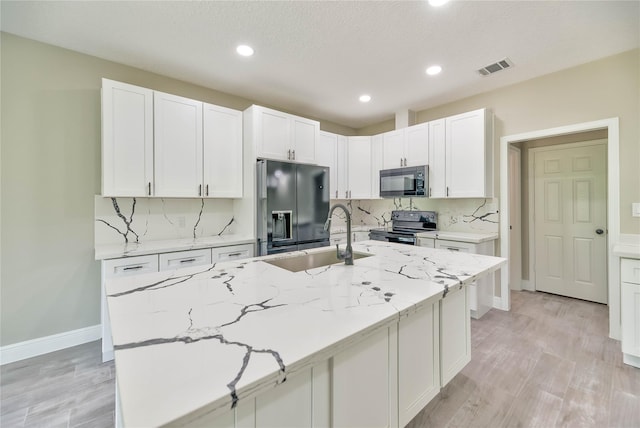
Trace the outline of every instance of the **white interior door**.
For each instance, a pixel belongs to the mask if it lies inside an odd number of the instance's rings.
[[[606,232],[606,145],[601,143],[577,147],[552,146],[534,150],[534,184],[535,268],[536,290],[607,304]]]

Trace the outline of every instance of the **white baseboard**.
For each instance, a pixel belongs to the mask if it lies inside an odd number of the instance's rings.
[[[535,291],[535,290],[532,283],[528,280],[524,280],[524,278],[521,283],[523,292],[524,291]]]
[[[101,338],[101,325],[96,325],[84,328],[26,341],[0,347],[0,365],[3,365],[70,347],[86,343],[97,340]]]
[[[509,304],[505,305],[502,298],[500,297],[494,296],[493,299],[493,308],[500,309],[498,310],[508,311],[509,309],[508,305]]]

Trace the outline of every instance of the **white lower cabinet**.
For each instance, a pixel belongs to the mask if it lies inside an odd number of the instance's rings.
[[[440,357],[439,340],[440,334],[439,321],[439,303],[435,302],[401,319],[399,323],[398,334],[398,396],[399,426],[404,427],[440,392]]]
[[[479,319],[493,307],[494,283],[494,272],[486,275],[469,285],[469,304],[471,315],[474,319]],[[494,255],[494,248],[493,241],[487,241],[480,243],[475,243],[437,239],[435,241],[435,248],[446,249],[452,251],[471,253],[473,254]],[[419,238],[427,240],[431,238]]]
[[[177,269],[187,267],[211,264],[211,249],[197,249],[199,250],[178,251],[180,252],[165,253],[159,254],[159,269],[160,271]]]
[[[440,371],[441,387],[443,387],[470,362],[471,356],[470,327],[468,287],[453,287],[449,292],[445,298],[440,301],[440,323],[441,327],[440,342]]]
[[[338,428],[367,427],[372,428],[397,427],[397,417],[392,413],[394,400],[392,395],[391,385],[396,382],[391,362],[394,347],[391,341],[398,336],[389,328],[384,328],[376,333],[337,355],[333,357],[332,390],[332,426]]]
[[[621,340],[624,363],[640,368],[640,259],[634,259],[622,258],[621,263],[621,316],[622,336]]]
[[[130,276],[145,273],[158,271],[158,255],[145,255],[134,257],[106,260],[102,260],[101,313],[102,341],[102,356],[103,362],[112,360],[114,355],[109,315],[107,308],[105,281],[112,278]]]
[[[254,255],[254,249],[253,244],[244,244],[242,245],[238,245],[222,247],[216,247],[211,249],[212,255],[212,263],[236,260],[253,257]]]

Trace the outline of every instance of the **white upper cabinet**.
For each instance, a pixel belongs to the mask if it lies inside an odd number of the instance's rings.
[[[315,150],[319,137],[319,122],[281,112],[263,107],[254,105],[245,111],[252,124],[252,131],[257,157],[262,158],[309,163],[315,163]]]
[[[380,170],[383,169],[383,162],[384,158],[383,153],[383,136],[382,134],[371,137],[371,180],[372,190],[371,192],[372,198],[379,198],[380,192]]]
[[[371,145],[371,137],[362,136],[356,137],[348,137],[348,185],[347,194],[349,199],[371,199],[372,195],[372,168]]]
[[[154,97],[154,142],[155,196],[199,197],[203,195],[202,180],[203,157],[202,138],[202,114],[203,102],[155,91]]]
[[[208,197],[231,198],[241,198],[243,194],[243,179],[242,112],[240,111],[205,103],[203,110],[203,180],[204,190],[203,196]]]
[[[429,177],[430,197],[437,198],[478,198],[491,197],[493,192],[493,122],[492,115],[487,109],[480,109],[429,123],[430,147]]]
[[[420,124],[382,134],[383,138],[383,168],[385,169],[424,165],[428,164],[429,156],[429,136],[427,123]]]
[[[213,197],[226,198],[242,198],[242,183],[243,177],[242,112],[119,82],[102,79],[102,168],[103,196]]]
[[[440,119],[428,123],[429,131],[429,184],[429,197],[436,198],[442,198],[446,197],[446,177],[445,173],[446,155],[445,144],[446,146],[445,135],[445,119]]]
[[[337,142],[336,159],[337,173],[336,171],[337,187],[337,194],[336,199],[343,199],[348,198],[348,188],[349,184],[348,181],[349,161],[348,138],[349,137],[338,135]]]
[[[150,195],[153,178],[153,91],[148,89],[106,79],[102,79],[102,196],[126,196],[133,197]]]
[[[317,165],[329,167],[330,175],[330,199],[338,199],[338,181],[337,177],[338,173],[337,162],[337,153],[338,135],[320,130],[318,144],[316,144],[315,156]]]

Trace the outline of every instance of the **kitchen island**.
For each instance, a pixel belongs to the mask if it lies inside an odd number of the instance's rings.
[[[354,252],[371,256],[356,259],[353,266],[334,264],[292,273],[267,261],[304,253],[324,252],[335,249],[324,248],[110,280],[106,284],[115,353],[118,403],[117,417],[126,426],[258,426],[278,424],[322,426],[372,425],[377,416],[387,426],[403,426],[418,403],[401,397],[408,388],[402,387],[403,368],[421,349],[434,358],[428,372],[434,382],[427,396],[420,396],[419,405],[425,404],[468,361],[454,362],[453,353],[466,352],[468,358],[469,315],[466,286],[482,275],[498,269],[506,259],[374,241],[366,241],[353,244]],[[403,320],[421,319],[416,315],[424,314],[430,331],[409,326],[404,334]],[[448,311],[448,303],[462,301],[462,310]],[[447,342],[462,333],[464,341]]]

